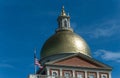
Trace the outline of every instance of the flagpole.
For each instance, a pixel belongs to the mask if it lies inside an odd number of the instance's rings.
[[[34,74],[36,74],[36,66],[35,62],[36,58],[36,47],[34,50]]]

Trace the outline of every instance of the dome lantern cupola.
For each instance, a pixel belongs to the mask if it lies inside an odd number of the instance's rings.
[[[59,32],[58,31],[68,30],[73,31],[73,30],[70,26],[70,16],[68,15],[66,15],[64,8],[64,7],[63,5],[61,13],[57,20],[58,22],[58,29],[55,31]]]

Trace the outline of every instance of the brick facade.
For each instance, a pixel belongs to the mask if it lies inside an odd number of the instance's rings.
[[[78,70],[76,70],[73,72],[73,70],[65,70],[64,69],[61,72],[60,69],[50,69],[50,74],[52,76],[52,71],[57,71],[58,72],[58,76],[61,76],[64,77],[65,76],[65,72],[69,72],[71,76],[70,77],[73,77],[73,74],[75,74],[75,76],[74,77],[77,78],[77,74],[81,74],[83,78],[89,78],[90,75],[93,75],[94,76],[94,78],[100,77],[99,78],[102,78],[102,75],[106,75],[107,77],[106,78],[111,78],[109,77],[109,73],[106,72],[100,72],[97,74],[97,72],[87,71],[86,73],[85,71],[78,71]],[[85,75],[85,73],[88,75]],[[60,73],[62,74],[60,75]],[[98,75],[98,76],[97,76]]]
[[[58,65],[63,65],[70,66],[83,67],[96,68],[102,67],[96,64],[86,60],[82,58],[75,56],[77,57],[74,57],[60,61],[59,61],[53,64]]]
[[[76,78],[77,76],[80,77],[82,76],[84,78],[89,78],[90,76],[94,76],[94,78],[102,78],[104,74],[106,76],[104,77],[111,78],[111,74],[110,71],[111,73],[111,68],[108,66],[102,63],[98,62],[95,62],[97,61],[91,58],[88,59],[88,57],[82,58],[84,57],[80,57],[79,55],[77,56],[75,55],[67,58],[63,58],[56,60],[52,62],[47,63],[48,67],[47,66],[45,67],[49,69],[46,70],[50,71],[48,73],[48,75],[52,75],[52,73],[57,71],[57,75],[58,74],[57,76],[62,76],[62,77],[67,76],[74,77]]]

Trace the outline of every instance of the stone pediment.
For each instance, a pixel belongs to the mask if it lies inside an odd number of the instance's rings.
[[[84,55],[80,53],[72,55],[70,55],[70,56],[59,59],[46,63],[46,65],[50,65],[63,66],[77,67],[86,68],[92,68],[105,69],[111,69],[109,70],[113,69],[109,66],[105,64],[103,64],[103,63],[98,61],[91,57]]]

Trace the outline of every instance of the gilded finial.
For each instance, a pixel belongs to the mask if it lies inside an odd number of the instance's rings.
[[[61,16],[66,16],[65,9],[64,11],[64,6],[62,6]]]

